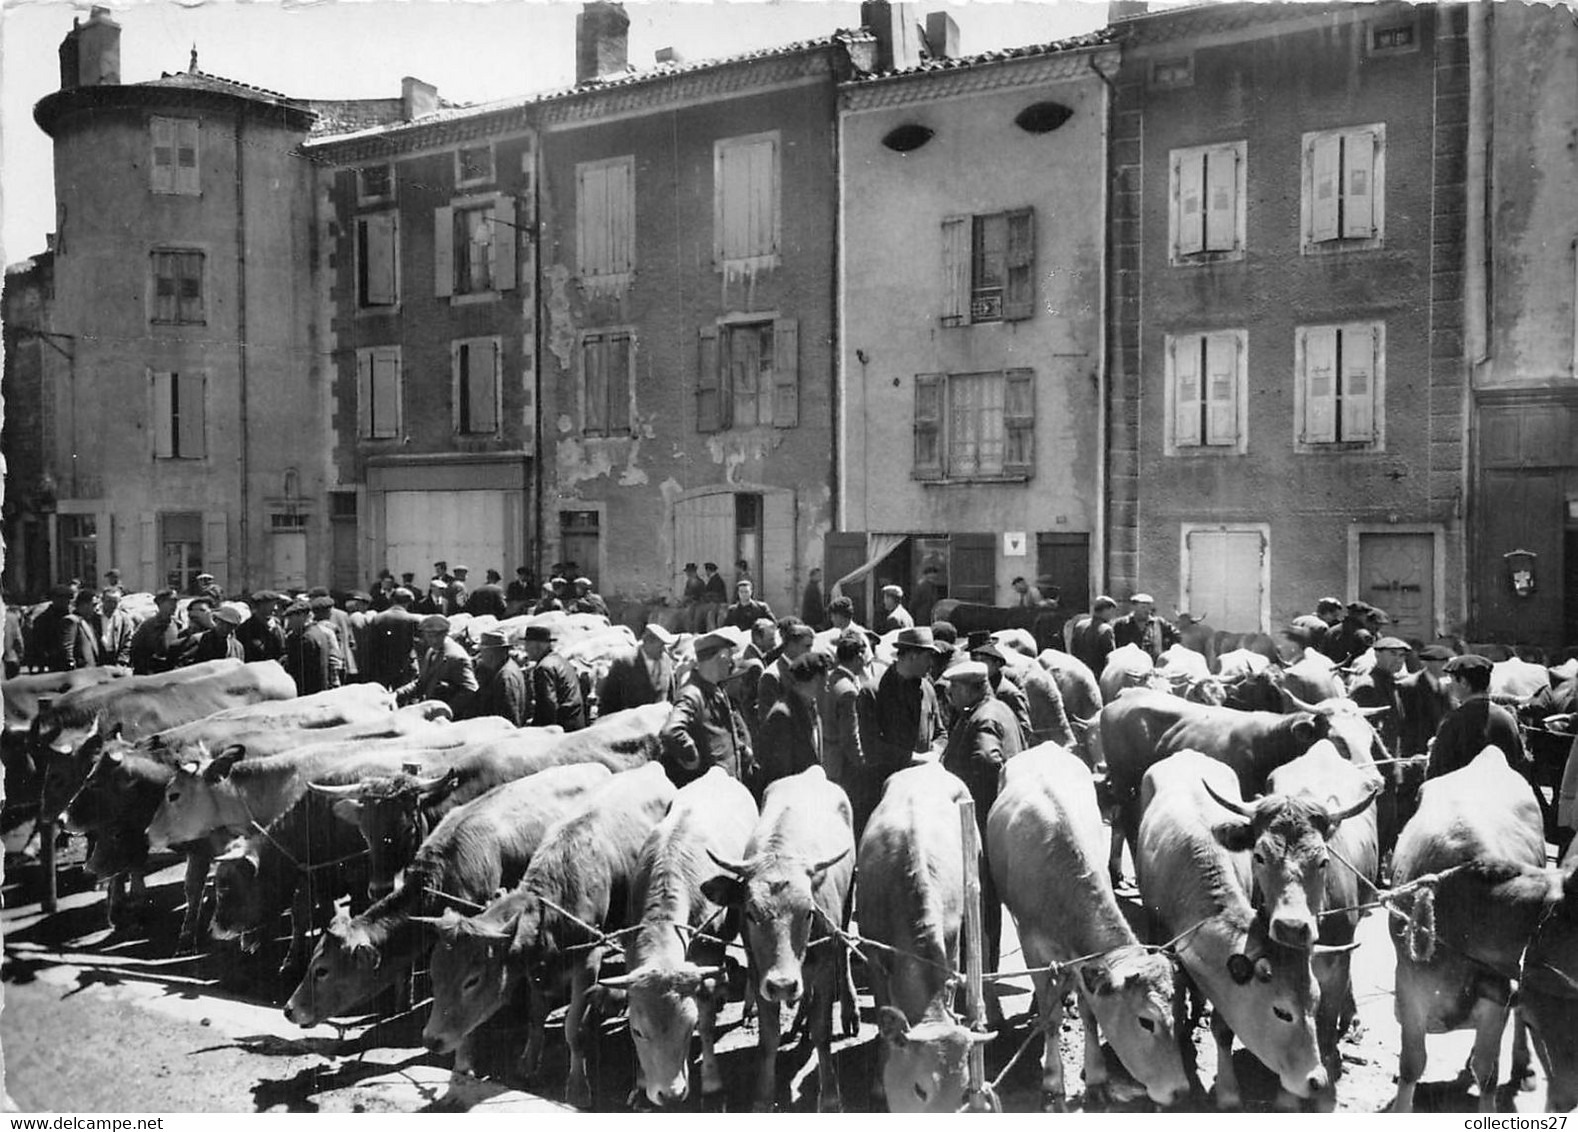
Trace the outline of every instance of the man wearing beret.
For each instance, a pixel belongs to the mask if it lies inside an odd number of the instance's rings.
[[[525,674],[510,654],[508,638],[502,631],[491,629],[481,633],[475,667],[478,689],[467,712],[468,719],[494,715],[509,720],[516,728],[530,724],[533,710],[530,686]]]
[[[660,735],[662,764],[677,787],[699,778],[714,766],[721,766],[730,776],[749,782],[755,778],[755,762],[745,722],[721,685],[733,673],[735,641],[728,635],[717,631],[698,637],[694,644],[695,663]]]
[[[1391,756],[1395,758],[1403,755],[1402,738],[1408,720],[1409,704],[1398,677],[1405,672],[1405,658],[1411,647],[1399,637],[1385,636],[1373,644],[1375,663],[1370,673],[1355,679],[1348,692],[1349,698],[1362,708],[1384,708],[1386,713],[1373,716],[1371,722]]]
[[[964,781],[974,801],[981,842],[985,846],[987,816],[997,795],[999,775],[1004,764],[1022,750],[1019,724],[1011,710],[992,694],[987,666],[979,661],[969,660],[953,665],[943,676],[956,717],[941,758],[943,767]],[[988,969],[997,969],[1001,928],[1001,908],[989,869],[981,868],[984,942],[983,962]],[[1000,1018],[1001,1010],[995,995],[988,995],[988,1013]]]
[[[674,663],[668,651],[677,637],[657,622],[649,622],[643,630],[641,640],[635,650],[613,660],[599,688],[600,716],[656,702],[673,700],[676,692]]]
[[[1150,655],[1153,661],[1157,660],[1165,650],[1180,641],[1176,627],[1164,619],[1154,616],[1154,598],[1148,593],[1140,592],[1133,595],[1130,600],[1131,612],[1113,622],[1113,639],[1115,648],[1134,643]]]
[[[440,701],[449,705],[455,719],[465,718],[472,698],[479,688],[471,658],[460,645],[449,636],[449,621],[444,615],[433,614],[420,619],[419,626],[422,651],[416,679],[396,689],[397,702],[403,705],[428,700]]]
[[[588,723],[579,675],[569,660],[553,649],[553,633],[547,626],[537,625],[526,629],[523,639],[523,648],[532,666],[530,671],[534,704],[532,724],[536,726],[560,725],[568,733],[585,728]]]
[[[277,615],[281,595],[271,590],[258,590],[247,599],[252,613],[237,630],[236,636],[242,645],[246,661],[278,660],[284,655],[285,633]]]
[[[1426,779],[1434,778],[1465,767],[1489,744],[1501,748],[1510,767],[1527,775],[1530,771],[1516,719],[1508,709],[1492,701],[1488,695],[1493,662],[1483,656],[1472,654],[1451,658],[1444,669],[1453,682],[1460,705],[1446,716],[1437,732],[1431,750]]]

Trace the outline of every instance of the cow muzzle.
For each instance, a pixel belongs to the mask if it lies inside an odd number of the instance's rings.
[[[1317,932],[1314,920],[1308,916],[1280,915],[1271,919],[1269,926],[1269,934],[1274,941],[1288,947],[1304,950],[1312,948],[1316,940]]]
[[[423,1046],[435,1054],[446,1054],[453,1048],[453,1044],[447,1036],[429,1031],[425,1029],[422,1035]]]
[[[760,996],[763,1000],[783,1005],[794,1006],[799,1000],[803,992],[803,985],[800,977],[778,974],[767,974],[761,982]]]

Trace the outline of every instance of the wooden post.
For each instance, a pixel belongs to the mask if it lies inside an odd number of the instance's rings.
[[[44,889],[41,901],[41,911],[49,915],[57,911],[58,900],[56,853],[57,826],[55,822],[40,819],[37,823],[37,829],[40,839],[40,853],[39,860],[43,875]]]
[[[970,1028],[978,1031],[984,1028],[983,947],[981,891],[979,872],[980,848],[974,801],[967,799],[959,802],[964,885],[963,921],[966,956],[966,1013]],[[971,1043],[968,1070],[970,1095],[969,1109],[976,1112],[992,1111],[993,1107],[987,1095],[983,1043]]]

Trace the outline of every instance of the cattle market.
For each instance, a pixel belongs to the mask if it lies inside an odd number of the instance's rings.
[[[125,1047],[145,1025],[229,1058],[194,1109],[949,1111],[1566,1111],[1578,1104],[1578,1067],[1568,1061],[1578,990],[1571,880],[1572,783],[1566,780],[1578,661],[1555,667],[1367,634],[1340,644],[1302,617],[1283,636],[1212,641],[1205,653],[1140,630],[1095,614],[1069,620],[1054,648],[1020,628],[958,636],[948,622],[886,630],[755,617],[748,627],[650,623],[637,632],[593,611],[419,614],[400,590],[375,613],[365,595],[248,601],[116,594],[133,616],[133,664],[18,671],[5,682],[6,1038],[19,1105],[94,1107],[94,1085],[49,1097],[34,1078],[73,1019],[100,1006]],[[170,1106],[154,1077],[96,1100],[115,1110]],[[29,612],[28,640],[55,632],[46,606]]]

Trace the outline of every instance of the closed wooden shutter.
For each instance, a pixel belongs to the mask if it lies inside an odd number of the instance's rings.
[[[996,564],[997,535],[992,533],[975,534],[955,534],[950,537],[950,557],[948,577],[950,597],[963,601],[995,606],[997,589]]]
[[[154,444],[154,456],[160,458],[170,458],[176,455],[175,407],[174,403],[176,375],[168,372],[152,372],[152,413]]]
[[[1350,324],[1342,328],[1341,355],[1342,377],[1341,418],[1341,438],[1348,442],[1370,442],[1374,440],[1375,398],[1375,374],[1377,359],[1377,346],[1375,328],[1367,324]]]
[[[1374,210],[1374,175],[1376,136],[1371,130],[1351,132],[1343,136],[1342,215],[1342,237],[1368,239],[1375,235]]]
[[[607,235],[607,168],[583,165],[577,168],[577,212],[576,216],[577,266],[583,276],[603,273],[608,262]]]
[[[175,191],[175,159],[176,137],[175,121],[167,118],[154,118],[149,121],[152,145],[151,186],[153,192],[170,193]]]
[[[454,280],[454,209],[445,205],[434,210],[434,284],[436,297],[448,297],[453,294]]]
[[[1205,245],[1204,202],[1205,156],[1200,151],[1179,156],[1175,164],[1175,180],[1177,187],[1177,236],[1176,251],[1180,256],[1201,252]]]
[[[158,536],[158,518],[157,513],[149,511],[139,513],[139,568],[141,588],[151,592],[156,591],[166,584],[159,571],[159,564],[161,557]]]
[[[199,145],[199,122],[194,119],[179,119],[176,124],[175,192],[182,194],[195,195],[200,194]]]
[[[1007,213],[1007,240],[1006,281],[1003,303],[1003,320],[1008,321],[1024,320],[1033,316],[1035,303],[1035,217],[1032,209],[1023,209]]]
[[[401,424],[401,356],[398,348],[374,351],[372,358],[371,388],[372,402],[371,435],[381,438],[399,437]]]
[[[634,364],[635,344],[633,336],[625,333],[610,336],[604,350],[608,389],[608,429],[610,436],[629,433],[631,416],[630,401],[634,380]]]
[[[1197,335],[1183,335],[1168,340],[1168,362],[1171,369],[1171,381],[1174,392],[1175,444],[1179,446],[1192,446],[1201,444],[1201,338]]]
[[[364,261],[364,305],[391,305],[397,301],[396,276],[397,218],[394,212],[370,215],[361,220]]]
[[[939,477],[943,474],[942,459],[942,401],[946,378],[944,374],[918,374],[915,379],[913,432],[914,436],[914,474],[919,477]]]
[[[214,575],[214,584],[226,593],[230,590],[228,547],[228,516],[224,511],[204,512],[203,554],[202,569]]]
[[[515,200],[511,197],[502,195],[496,199],[493,209],[491,256],[493,286],[496,291],[513,290],[516,285],[517,263],[517,237]]]
[[[1303,330],[1305,375],[1304,440],[1308,443],[1329,443],[1337,440],[1336,382],[1337,332],[1335,327],[1310,327]]]
[[[1312,143],[1310,157],[1311,177],[1310,238],[1318,242],[1336,239],[1339,235],[1338,212],[1341,138],[1337,135],[1318,137]]]
[[[1005,428],[1005,452],[1003,462],[1003,473],[1013,475],[1031,475],[1035,457],[1035,373],[1032,369],[1021,368],[1008,370],[1005,376],[1004,422]]]
[[[774,382],[773,425],[777,427],[796,427],[798,423],[799,400],[798,337],[798,321],[792,318],[781,318],[774,321],[773,338],[773,368]]]
[[[374,435],[373,421],[374,417],[374,356],[372,351],[359,351],[356,358],[357,370],[357,432],[360,437],[370,437]]]
[[[470,389],[471,433],[490,434],[497,432],[499,421],[498,401],[499,371],[499,344],[495,341],[480,341],[472,344],[469,354],[468,378]]]
[[[747,151],[749,160],[749,243],[746,254],[750,256],[763,256],[773,254],[777,251],[778,206],[776,140],[766,139],[750,146]]]
[[[967,216],[947,217],[942,223],[942,244],[943,290],[942,323],[946,326],[957,326],[966,323],[970,299],[971,243],[971,218]]]
[[[1206,207],[1204,249],[1210,251],[1233,251],[1237,245],[1237,194],[1239,157],[1236,147],[1223,147],[1208,151],[1205,177]]]
[[[583,431],[592,434],[604,434],[608,427],[608,393],[607,354],[604,337],[600,335],[589,335],[583,339],[582,347],[583,387]]]
[[[609,169],[608,189],[609,245],[611,270],[616,273],[627,273],[634,269],[635,253],[635,211],[633,159],[626,159]]]
[[[201,459],[206,457],[206,376],[201,373],[183,373],[178,376],[177,390],[179,399],[177,410],[177,432],[176,439],[179,457],[190,459]]]
[[[1207,375],[1207,444],[1228,446],[1237,444],[1238,389],[1240,374],[1240,346],[1237,335],[1228,332],[1207,335],[1206,357]]]
[[[696,391],[697,405],[697,428],[699,432],[707,433],[719,431],[724,425],[721,390],[718,327],[714,325],[700,327],[698,334],[698,361]]]

